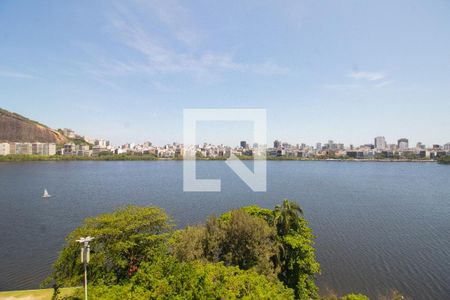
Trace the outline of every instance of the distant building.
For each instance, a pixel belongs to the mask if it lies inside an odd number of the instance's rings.
[[[76,136],[75,132],[73,132],[75,131],[69,128],[65,128],[62,130],[64,135],[70,138],[75,138]]]
[[[333,151],[336,151],[338,149],[338,145],[334,143],[334,141],[333,140],[329,140],[327,144],[325,144],[325,149]]]
[[[9,143],[10,149],[10,154],[16,154],[16,143]]]
[[[398,149],[398,145],[396,144],[388,144],[386,147],[386,149],[393,151],[397,151]]]
[[[32,154],[37,155],[43,155],[48,156],[55,155],[56,153],[56,144],[52,143],[33,143],[32,146]]]
[[[274,143],[274,148],[277,149],[281,147],[281,141],[277,140],[275,140]]]
[[[386,141],[384,136],[377,136],[379,137],[375,137],[374,142],[375,148],[378,149],[386,149]]]
[[[100,140],[96,139],[94,144],[95,146],[99,146],[101,148],[110,148],[110,142],[109,140],[99,139]],[[134,145],[134,144],[130,144],[130,145],[133,149]]]
[[[322,144],[320,143],[316,143],[316,150],[320,151],[321,149],[322,151]]]
[[[49,144],[45,144],[44,149],[44,155],[48,155],[51,156],[56,154],[56,144],[54,143],[47,143]]]
[[[450,142],[444,145],[444,150],[449,151],[450,151]]]
[[[100,154],[100,153],[109,151],[106,147],[96,146],[95,145],[92,149],[92,155],[97,156]]]
[[[73,143],[66,143],[68,144],[64,144],[64,152],[63,150],[64,155],[73,155],[76,151],[75,147],[77,146]]]
[[[88,145],[78,145],[75,147],[76,155],[81,156],[90,156],[91,154],[90,149]]]
[[[16,154],[29,155],[33,154],[32,153],[32,144],[30,143],[16,143],[15,148],[16,146]]]
[[[245,149],[246,147],[247,149],[247,142],[245,141],[241,141],[240,143],[240,147]]]
[[[10,144],[8,143],[0,143],[0,155],[9,155],[10,153]]]
[[[351,157],[349,158],[362,159],[364,158],[364,152],[362,151],[350,150],[352,151],[346,151],[346,156]]]
[[[33,143],[32,146],[32,154],[35,155],[43,155],[43,148],[44,144],[42,143],[40,143],[36,142],[38,143]]]
[[[400,139],[399,139],[397,144],[398,148],[400,151],[405,150],[409,148],[409,140],[406,138],[402,138]]]

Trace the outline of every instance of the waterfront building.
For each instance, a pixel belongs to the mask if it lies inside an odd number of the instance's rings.
[[[10,152],[8,153],[12,154],[16,154],[16,143],[9,143]]]
[[[30,143],[16,143],[15,148],[16,146],[16,149],[15,154],[30,155],[32,154],[32,144]]]
[[[375,148],[378,149],[382,150],[386,149],[386,141],[384,136],[377,136],[379,137],[375,137],[374,142]]]
[[[52,143],[42,143],[36,142],[32,144],[32,154],[35,155],[45,155],[47,156],[56,154],[56,144]]]
[[[44,155],[48,155],[51,156],[56,154],[56,144],[54,143],[49,143],[44,145]]]
[[[397,145],[399,150],[401,151],[405,150],[409,148],[409,140],[406,138],[400,138],[398,141]]]
[[[351,150],[350,151],[346,151],[345,155],[351,158],[359,159],[363,159],[364,157],[364,153],[363,151]]]
[[[92,155],[97,156],[100,154],[100,153],[109,151],[106,147],[102,147],[97,145],[92,148]]]
[[[0,143],[0,155],[9,155],[10,153],[10,144],[8,143]]]
[[[73,155],[76,151],[75,146],[77,146],[73,143],[66,143],[68,144],[64,144],[64,155]]]
[[[444,145],[444,150],[446,151],[450,151],[450,142]]]
[[[247,142],[245,141],[241,141],[240,143],[240,147],[244,149],[247,148]]]
[[[75,148],[76,155],[81,156],[90,156],[91,154],[90,149],[88,145],[77,145]]]
[[[281,141],[277,140],[275,140],[274,143],[274,148],[277,149],[281,147]]]
[[[42,143],[36,142],[32,144],[32,154],[35,155],[43,155],[43,148],[44,144]]]

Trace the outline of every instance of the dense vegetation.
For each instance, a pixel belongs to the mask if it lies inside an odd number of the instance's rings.
[[[54,271],[43,285],[53,284],[57,287],[79,285],[83,280],[83,267],[80,261],[80,247],[76,240],[82,236],[94,236],[89,267],[90,294],[93,299],[233,299],[239,298],[258,299],[318,299],[319,295],[314,280],[321,268],[315,258],[312,232],[303,216],[301,208],[295,203],[285,199],[282,204],[277,206],[273,210],[252,206],[230,211],[218,217],[210,216],[203,225],[192,226],[179,230],[173,230],[174,224],[164,211],[156,207],[129,206],[110,213],[86,219],[81,226],[68,235],[66,244],[54,265]],[[368,299],[362,295],[347,295],[345,299]],[[82,291],[73,297],[82,299]]]
[[[450,164],[450,155],[446,155],[448,156],[442,156],[438,158],[438,163],[443,164]]]

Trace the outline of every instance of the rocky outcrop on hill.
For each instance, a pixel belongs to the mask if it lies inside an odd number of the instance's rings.
[[[33,142],[54,143],[61,144],[67,142],[67,138],[59,132],[37,122],[24,117],[20,115],[0,108],[0,142]]]

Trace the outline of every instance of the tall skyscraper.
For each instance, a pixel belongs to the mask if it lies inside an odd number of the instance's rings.
[[[399,150],[405,150],[409,148],[409,140],[406,138],[400,138],[398,141],[398,146]]]
[[[375,137],[374,142],[376,150],[377,149],[386,149],[386,141],[384,136],[377,136],[379,137]]]

